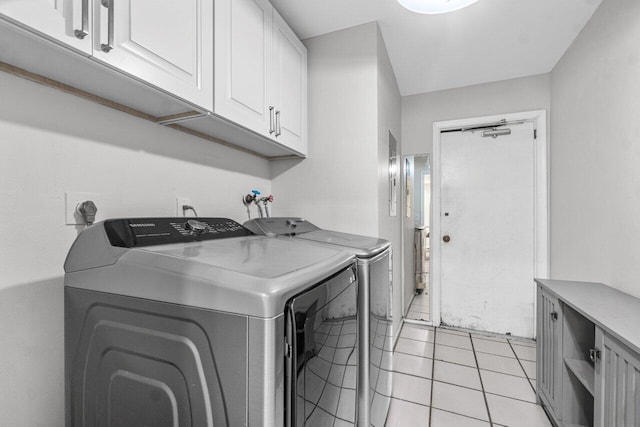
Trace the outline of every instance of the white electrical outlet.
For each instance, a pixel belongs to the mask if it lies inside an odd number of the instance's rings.
[[[84,202],[90,200],[94,202],[98,210],[96,216],[96,221],[100,221],[100,218],[104,218],[101,211],[104,207],[103,198],[101,194],[95,193],[81,192],[67,191],[65,194],[65,225],[84,225],[85,222],[81,215],[77,211],[77,207]]]
[[[182,206],[187,205],[191,205],[190,199],[189,198],[181,197],[177,197],[176,200],[176,216],[179,217],[185,216],[183,211]]]

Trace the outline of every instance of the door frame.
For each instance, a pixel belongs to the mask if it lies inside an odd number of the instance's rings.
[[[497,122],[504,119],[508,122],[525,120],[533,121],[537,136],[534,140],[535,149],[534,154],[535,169],[534,190],[535,197],[534,206],[535,229],[534,244],[534,274],[536,278],[548,278],[550,265],[549,236],[549,195],[547,119],[547,110],[542,110],[530,111],[446,121],[433,122],[432,179],[431,234],[434,238],[430,249],[431,261],[430,282],[432,294],[431,299],[431,312],[433,325],[439,326],[441,322],[441,254],[440,247],[441,225],[441,142],[441,132],[445,130],[476,126]],[[537,311],[536,303],[534,298],[534,332],[536,327],[535,315]]]

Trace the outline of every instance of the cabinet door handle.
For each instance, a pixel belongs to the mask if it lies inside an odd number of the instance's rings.
[[[558,320],[558,313],[554,311],[550,313],[551,320],[555,322],[556,321]]]
[[[106,53],[107,53],[113,49],[114,41],[114,0],[101,0],[102,6],[108,9],[108,39],[107,44],[101,44],[101,50]]]
[[[270,122],[269,134],[273,134],[275,132],[274,123],[274,106],[269,106]]]
[[[88,0],[82,0],[81,5],[81,29],[74,30],[74,35],[79,39],[84,39],[88,34]]]
[[[277,137],[281,135],[280,118],[280,111],[276,111],[275,113],[276,123],[276,131],[275,136]]]

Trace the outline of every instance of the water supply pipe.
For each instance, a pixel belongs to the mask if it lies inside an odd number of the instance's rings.
[[[250,208],[251,204],[254,203],[258,205],[257,196],[261,195],[260,191],[256,190],[251,190],[251,192],[252,193],[244,195],[242,200],[244,205],[247,209],[248,219],[251,219],[251,215]],[[260,211],[259,207],[258,206],[259,211]],[[262,215],[259,216],[262,217]]]
[[[266,215],[267,218],[271,217],[271,202],[272,204],[274,198],[273,195],[269,195],[268,197],[264,198],[264,200],[263,202]]]

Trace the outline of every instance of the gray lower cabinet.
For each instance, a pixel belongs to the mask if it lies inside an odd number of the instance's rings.
[[[640,356],[628,347],[597,327],[596,332],[596,340],[597,346],[600,350],[600,362],[596,364],[595,373],[595,398],[596,402],[595,413],[595,426],[599,427],[618,426],[640,427]]]
[[[576,282],[536,279],[538,285],[537,316],[538,335],[537,340],[537,394],[539,400],[557,426],[634,427],[640,427],[640,299],[616,290],[600,283]]]
[[[562,329],[561,313],[558,300],[551,294],[539,286],[537,308],[538,306],[538,334],[537,375],[537,381],[540,398],[547,409],[554,415],[558,414],[558,410],[561,406],[561,378],[560,371],[562,367],[562,359],[560,349]]]

